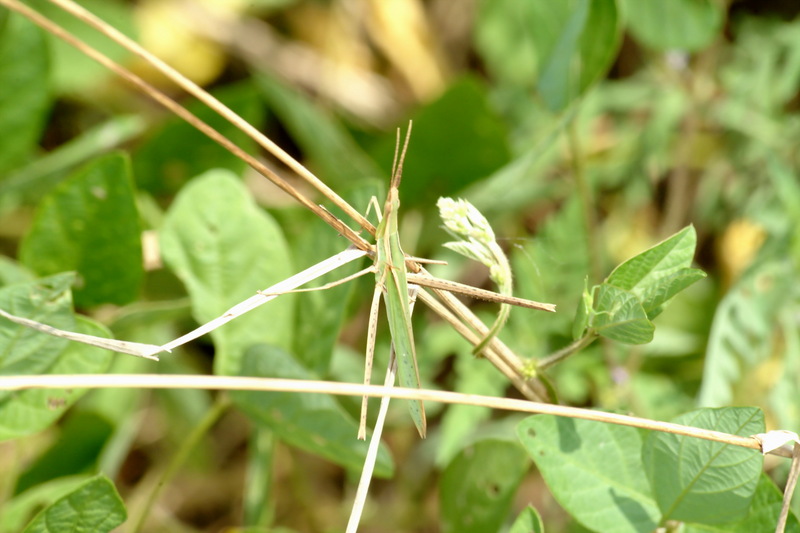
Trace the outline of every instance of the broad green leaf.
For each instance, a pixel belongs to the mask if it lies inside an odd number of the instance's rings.
[[[640,430],[628,427],[547,415],[538,415],[525,419],[518,427],[518,436],[537,466],[555,498],[579,522],[593,531],[604,533],[648,533],[654,530],[659,522],[661,515],[651,495],[640,457],[642,439]]]
[[[57,500],[68,494],[93,477],[89,475],[80,475],[56,479],[36,486],[4,502],[2,520],[0,520],[0,533],[19,533],[29,521],[43,508],[48,506]]]
[[[43,276],[71,270],[77,271],[78,277],[74,297],[77,307],[90,307],[105,303],[124,304],[136,299],[143,276],[141,233],[129,163],[126,157],[118,152],[99,158],[76,172],[58,186],[39,204],[33,225],[21,244],[20,259],[23,264]]]
[[[24,163],[33,153],[42,130],[50,104],[50,94],[48,74],[49,62],[46,44],[42,31],[31,22],[19,15],[13,14],[8,17],[0,27],[0,181],[11,170]]]
[[[369,442],[357,440],[358,424],[330,395],[287,392],[268,392],[238,391],[230,393],[233,401],[256,423],[272,430],[282,440],[289,444],[340,465],[352,472],[359,472],[364,462]],[[241,370],[241,375],[273,377],[292,379],[316,379],[288,353],[276,347],[260,344],[251,348],[246,352]],[[394,467],[387,449],[383,445],[379,451],[374,475],[385,478],[392,475]]]
[[[599,334],[610,339],[630,344],[642,344],[652,341],[654,328],[640,302],[631,292],[604,283],[598,286],[594,300],[595,306],[590,326]]]
[[[132,159],[135,178],[138,186],[155,194],[176,192],[184,183],[210,169],[227,169],[239,175],[246,167],[245,163],[181,119],[174,118],[169,120],[143,143],[133,154]],[[218,91],[211,91],[215,97],[251,124],[258,127],[263,120],[263,107],[253,86],[245,82],[229,85]],[[187,108],[231,141],[249,153],[255,152],[254,143],[243,133],[215,112],[197,102],[192,102]]]
[[[523,449],[515,442],[496,440],[482,440],[463,450],[454,458],[443,472],[439,490],[443,528],[444,532],[474,532],[497,531],[504,522],[517,489],[529,467],[529,462]]]
[[[766,473],[762,472],[759,478],[758,485],[747,515],[743,520],[732,524],[728,523],[720,526],[710,525],[688,524],[685,529],[685,533],[749,533],[759,531],[773,531],[778,521],[782,504],[783,494]],[[800,522],[794,513],[790,512],[786,526],[785,533],[800,533]]]
[[[661,51],[680,50],[690,52],[699,50],[709,45],[717,35],[724,20],[724,14],[720,5],[713,0],[649,0],[644,2],[640,0],[623,0],[624,11],[628,28],[637,40],[649,47]]]
[[[182,189],[167,214],[160,232],[161,251],[166,264],[184,282],[192,301],[192,315],[201,324],[219,316],[236,304],[264,289],[290,276],[293,272],[287,245],[280,229],[269,215],[257,207],[241,182],[227,170],[212,170],[194,179]],[[267,343],[289,348],[292,336],[293,295],[284,295],[266,305],[244,315],[211,333],[216,349],[214,368],[216,374],[236,375],[241,367],[241,355],[246,348],[257,343]]]
[[[666,520],[712,524],[731,522],[747,515],[763,467],[763,456],[757,451],[711,441],[660,432],[652,432],[646,440],[642,452],[642,461],[655,498]],[[674,422],[680,424],[743,436],[747,436],[764,432],[764,415],[758,408],[723,408],[698,410],[679,416]]]
[[[85,393],[85,389],[31,389],[12,393],[0,401],[0,441],[17,438],[38,432],[52,424]],[[36,373],[41,374],[101,374],[108,370],[113,357],[112,352],[77,342],[70,342],[61,350],[53,350],[58,356],[47,369]],[[96,336],[111,337],[110,332],[103,326],[87,318],[78,316],[72,331]],[[27,328],[18,325],[20,335],[27,335]],[[5,352],[2,341],[0,336],[0,352]],[[51,336],[36,332],[39,336],[46,337]]]
[[[540,516],[536,509],[529,504],[519,515],[511,527],[508,533],[545,533],[544,525]]]
[[[751,398],[754,386],[761,384],[751,381],[757,370],[762,364],[773,368],[774,347],[773,343],[782,322],[777,319],[785,305],[787,313],[792,308],[785,297],[792,292],[796,277],[795,268],[786,260],[777,260],[755,265],[729,290],[716,309],[706,350],[704,371],[697,404],[706,407],[720,407]],[[789,378],[789,382],[779,385],[797,391],[797,383],[791,384],[792,376],[797,376],[791,363],[794,357],[791,352],[785,352],[784,372]],[[776,377],[773,370],[767,385],[762,386],[769,392],[775,392]],[[787,326],[785,337],[790,340],[795,326]]]
[[[487,88],[477,80],[467,77],[453,83],[443,95],[420,110],[414,117],[414,126],[404,167],[402,187],[400,187],[401,207],[434,205],[439,196],[455,196],[459,191],[498,170],[510,160],[507,128],[490,104]],[[381,168],[390,168],[395,148],[395,134],[386,136],[373,152],[376,160],[381,162]],[[443,154],[458,154],[458,157],[443,156]]]
[[[85,483],[41,511],[25,529],[22,533],[105,533],[122,524],[127,519],[127,512],[112,482],[104,476],[100,475]]]
[[[289,88],[275,78],[260,74],[254,78],[271,111],[280,118],[283,125],[291,134],[294,142],[300,146],[312,169],[323,177],[325,182],[338,190],[337,185],[351,184],[353,179],[374,178],[388,176],[391,167],[380,169],[355,142],[349,133],[331,114],[301,95],[298,91]]]
[[[648,316],[651,320],[658,316],[663,310],[664,304],[676,295],[694,283],[706,277],[706,273],[698,269],[690,268],[683,268],[659,280],[658,284],[649,288],[642,297],[643,305]]]
[[[34,282],[10,285],[0,290],[0,307],[11,314],[40,322],[63,330],[74,330],[75,322],[71,307],[72,302],[69,288],[74,278],[72,274],[62,274]],[[58,359],[67,347],[68,341],[45,334],[0,318],[0,375],[31,375],[45,373]],[[12,394],[4,391],[0,396],[0,401],[8,398]]]
[[[629,291],[639,299],[649,319],[655,318],[661,311],[663,305],[676,294],[696,281],[705,277],[705,273],[697,269],[690,268],[696,245],[696,233],[693,226],[688,226],[671,237],[619,265],[608,277],[604,283]]]

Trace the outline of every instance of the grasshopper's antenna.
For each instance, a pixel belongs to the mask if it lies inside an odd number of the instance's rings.
[[[400,131],[398,127],[395,153],[392,168],[391,187],[398,188],[402,175],[404,161],[409,143],[413,122],[409,121],[408,127],[406,133],[405,139],[403,144],[402,151],[400,151]]]

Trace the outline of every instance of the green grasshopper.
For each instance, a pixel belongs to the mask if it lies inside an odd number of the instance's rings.
[[[399,185],[401,180],[403,163],[408,145],[410,133],[410,125],[399,157],[396,149],[389,190],[384,205],[383,213],[376,231],[375,266],[376,283],[371,311],[365,371],[365,384],[369,384],[374,350],[375,330],[377,326],[377,310],[381,292],[383,294],[401,386],[409,388],[419,388],[420,381],[411,321],[411,304],[405,263],[406,257],[400,246],[398,229]],[[409,410],[413,421],[421,437],[426,437],[426,418],[422,400],[409,400]],[[368,398],[364,397],[362,401],[361,423],[359,430],[359,438],[365,438],[366,417]]]

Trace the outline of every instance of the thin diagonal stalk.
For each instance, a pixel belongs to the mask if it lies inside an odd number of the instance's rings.
[[[448,292],[434,290],[440,298],[448,304],[447,308],[427,292],[423,290],[418,295],[419,299],[446,321],[464,338],[474,345],[484,338],[488,328],[463,305],[458,299]],[[496,336],[483,352],[485,358],[511,381],[514,386],[526,397],[535,401],[543,401],[547,396],[546,390],[538,381],[526,379],[523,362],[501,341]],[[470,323],[471,330],[464,322]]]
[[[323,207],[313,202],[259,161],[165,94],[73,35],[35,11],[16,0],[0,0],[0,4],[18,12],[47,31],[58,37],[115,73],[127,81],[216,142],[239,158],[325,221],[359,248],[365,250],[371,250],[370,245],[353,230]]]
[[[71,0],[48,0],[97,30],[130,52],[146,61],[184,90],[207,105],[249,137],[305,180],[354,220],[361,227],[374,234],[374,226],[360,213],[305,167],[257,129],[217,99],[163,61],[123,34]]]

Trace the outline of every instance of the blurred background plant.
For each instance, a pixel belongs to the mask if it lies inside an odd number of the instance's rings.
[[[657,320],[654,340],[641,346],[599,341],[547,371],[561,402],[667,420],[697,407],[750,405],[764,409],[768,428],[800,428],[800,353],[798,287],[800,204],[796,139],[800,138],[800,7],[793,1],[655,0],[484,1],[358,0],[325,1],[89,0],[80,3],[203,86],[298,158],[361,211],[371,195],[383,196],[391,165],[395,127],[415,120],[401,191],[401,235],[407,252],[450,262],[430,269],[439,276],[491,288],[487,269],[446,249],[434,206],[440,195],[466,198],[488,218],[511,260],[518,296],[559,304],[556,316],[514,308],[500,337],[518,353],[535,361],[569,344],[584,285],[600,283],[616,265],[692,223],[697,233],[696,264],[709,275],[679,295]],[[0,286],[70,270],[77,271],[74,305],[124,339],[163,344],[214,313],[207,300],[246,296],[345,247],[344,241],[222,149],[144,98],[95,63],[13,13],[0,9],[0,253]],[[16,520],[0,520],[0,531],[16,531],[30,511],[99,469],[112,478],[134,517],[184,439],[223,398],[208,391],[123,391],[87,393],[57,424],[15,433],[5,410],[0,451],[0,495],[13,503]],[[238,396],[239,410],[221,410],[151,514],[146,531],[215,531],[239,525],[326,531],[341,528],[352,498],[352,472],[291,446],[259,426],[268,411],[255,397]],[[458,489],[478,462],[495,459],[496,476],[480,480],[486,513],[474,523],[502,525],[532,502],[551,531],[584,531],[557,504],[519,446],[506,441],[517,418],[471,407],[431,407],[432,437],[418,442],[401,406],[395,406],[386,439],[395,462],[393,479],[374,484],[363,531],[465,531]],[[93,370],[99,372],[236,373],[250,364],[252,372],[360,381],[369,280],[327,291],[284,298],[212,340],[198,343],[153,363],[116,356]],[[415,327],[424,386],[489,395],[512,394],[507,381],[442,322],[418,319]],[[222,258],[206,258],[219,284],[206,288],[180,243],[210,219],[220,223]],[[47,1],[27,2],[155,84],[173,91],[154,70],[86,29]],[[115,201],[106,212],[86,207],[87,179]],[[199,114],[253,154],[254,144],[196,105]],[[767,469],[781,483],[787,465],[767,462]],[[497,306],[474,304],[488,325]],[[295,440],[314,437],[312,427],[296,431]],[[7,357],[0,372],[14,373]],[[356,400],[341,403],[352,415]],[[381,475],[393,471],[387,457]],[[66,245],[79,234],[82,246]]]

